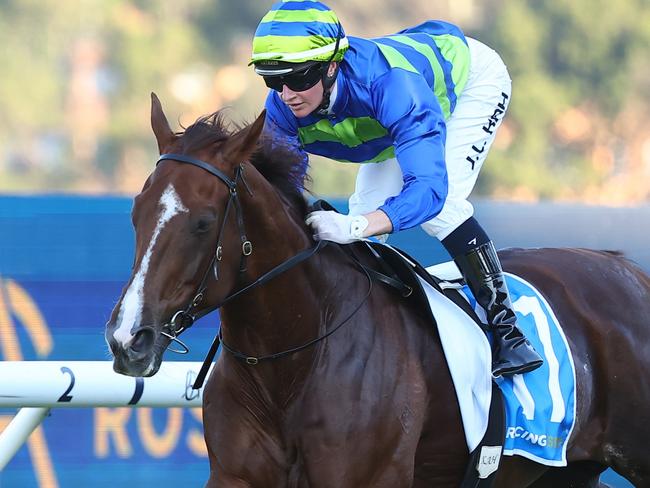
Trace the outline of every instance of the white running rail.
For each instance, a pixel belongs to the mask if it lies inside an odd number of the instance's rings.
[[[25,442],[31,433],[49,413],[50,408],[111,407],[201,407],[202,390],[194,391],[191,387],[202,363],[198,362],[163,362],[157,374],[149,378],[137,378],[127,377],[113,372],[112,362],[104,361],[0,361],[0,408],[21,408],[11,422],[0,434],[0,472]]]

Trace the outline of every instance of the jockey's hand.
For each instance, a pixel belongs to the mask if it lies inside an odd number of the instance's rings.
[[[334,211],[316,211],[309,214],[306,220],[306,224],[312,227],[314,231],[313,238],[316,240],[326,240],[335,242],[341,244],[347,244],[362,239],[364,230],[368,227],[368,220],[362,215],[353,216],[341,214]]]

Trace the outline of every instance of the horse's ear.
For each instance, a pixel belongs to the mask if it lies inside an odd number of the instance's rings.
[[[266,111],[264,110],[252,124],[239,131],[228,139],[221,150],[224,158],[229,162],[236,165],[241,163],[249,158],[252,153],[256,150],[258,141],[263,130],[265,122]]]
[[[151,95],[151,125],[156,138],[160,154],[162,154],[165,148],[172,144],[175,138],[173,131],[172,131],[165,115],[160,101],[156,94],[152,92]]]

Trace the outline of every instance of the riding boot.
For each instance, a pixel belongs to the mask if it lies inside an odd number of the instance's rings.
[[[498,256],[491,240],[472,249],[464,255],[457,256],[454,260],[478,303],[484,308],[487,314],[488,323],[493,333],[493,357],[492,372],[494,376],[518,374],[529,372],[541,366],[543,361],[523,334],[516,325],[516,317],[511,304],[507,287]]]

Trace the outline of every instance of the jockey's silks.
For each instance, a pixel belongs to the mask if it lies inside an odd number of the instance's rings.
[[[372,39],[349,37],[350,46],[341,64],[337,80],[335,100],[326,114],[315,113],[303,118],[296,118],[274,90],[270,92],[266,101],[268,130],[287,136],[303,151],[344,162],[373,163],[396,157],[402,170],[404,185],[401,194],[389,198],[381,208],[391,220],[395,231],[413,227],[436,216],[442,208],[447,194],[447,175],[445,163],[446,120],[451,116],[468,77],[469,69],[469,49],[463,33],[454,25],[440,21],[430,21],[389,36]]]

